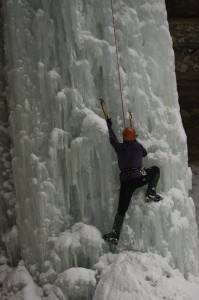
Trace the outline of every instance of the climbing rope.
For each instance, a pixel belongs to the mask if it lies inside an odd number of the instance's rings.
[[[121,80],[120,71],[119,58],[117,42],[116,36],[115,25],[114,11],[113,6],[113,0],[111,0],[111,5],[112,15],[112,19],[114,32],[115,46],[116,50],[117,64],[118,76],[120,91],[120,96],[122,105],[123,117],[124,127],[126,127],[125,122],[124,105],[122,90]]]

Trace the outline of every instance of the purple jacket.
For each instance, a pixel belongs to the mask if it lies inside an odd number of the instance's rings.
[[[131,179],[135,179],[141,176],[141,174],[139,170],[133,170],[129,172],[128,173],[128,169],[134,168],[139,169],[141,169],[143,165],[142,164],[142,158],[146,156],[147,152],[145,148],[136,140],[132,141],[125,141],[122,143],[119,142],[111,126],[109,124],[108,126],[110,143],[114,148],[116,152],[118,159],[118,164],[121,171],[120,177],[121,181],[125,181]]]

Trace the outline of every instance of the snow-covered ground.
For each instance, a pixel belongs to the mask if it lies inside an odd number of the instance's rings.
[[[119,253],[111,253],[109,247],[102,239],[99,231],[92,226],[85,225],[81,223],[74,225],[72,232],[67,232],[61,235],[55,243],[57,253],[53,252],[54,258],[54,266],[49,262],[42,266],[43,271],[40,275],[40,284],[42,281],[43,289],[35,285],[32,278],[24,265],[24,261],[20,261],[17,268],[11,268],[7,266],[5,258],[1,257],[0,264],[0,284],[2,287],[0,291],[0,300],[6,300],[88,300],[161,300],[168,300],[172,299],[179,300],[197,300],[199,293],[199,279],[191,274],[185,279],[181,272],[173,266],[171,256],[163,257],[153,252],[144,253],[132,251],[126,251],[116,250],[112,245],[112,251]],[[75,266],[77,267],[70,267],[70,259],[76,260]],[[64,264],[60,264],[62,255]],[[84,249],[84,254],[78,253]],[[76,261],[81,258],[81,262]],[[69,252],[73,252],[72,256]],[[102,248],[104,252],[102,255]]]
[[[0,273],[0,287],[1,285],[0,294],[0,299],[3,300],[41,300],[41,297],[43,293],[42,289],[37,286],[36,285],[33,280],[31,276],[24,265],[24,261],[20,261],[17,267],[15,268],[8,267],[7,264],[2,262],[2,258],[1,256]]]
[[[101,259],[97,266],[101,273],[101,278],[99,282],[93,300],[121,300],[119,299],[128,300],[147,300],[174,299],[185,300],[192,299],[197,300],[199,293],[199,279],[192,276],[191,275],[188,282],[178,270],[171,267],[166,259],[156,254],[148,253],[141,253],[125,252],[118,255],[109,254]]]
[[[135,128],[140,140],[149,152],[143,163],[146,167],[156,165],[160,167],[161,175],[158,190],[163,196],[162,203],[144,203],[144,188],[134,194],[126,217],[117,254],[112,254],[100,235],[110,230],[118,204],[119,182],[119,173],[116,156],[109,143],[106,123],[103,118],[98,99],[104,97],[113,122],[113,128],[120,139],[123,128],[123,123],[119,88],[110,2],[106,0],[58,0],[54,1],[2,0],[3,5],[5,48],[7,64],[6,68],[8,84],[7,94],[10,112],[10,129],[13,147],[11,153],[16,199],[8,199],[6,215],[12,210],[11,228],[7,227],[2,238],[7,253],[1,253],[1,299],[6,300],[18,300],[41,299],[52,300],[131,299],[198,300],[198,266],[199,260],[197,231],[194,202],[188,193],[191,186],[191,172],[188,166],[186,137],[182,124],[179,108],[174,65],[174,57],[164,0],[114,0],[115,19],[126,122],[128,125],[128,110],[133,112]],[[11,263],[19,252],[23,259],[17,268],[9,268],[4,257]]]

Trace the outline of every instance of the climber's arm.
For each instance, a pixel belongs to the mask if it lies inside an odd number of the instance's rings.
[[[116,152],[120,151],[122,148],[122,143],[119,142],[112,128],[112,122],[110,118],[107,119],[107,123],[109,134],[109,139],[111,144],[114,148]]]

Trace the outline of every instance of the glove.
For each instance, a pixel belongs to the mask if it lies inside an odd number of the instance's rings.
[[[111,118],[107,118],[106,121],[108,126],[112,126],[112,122]]]

